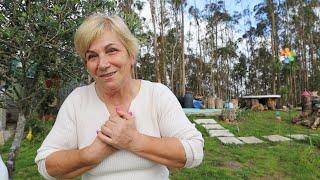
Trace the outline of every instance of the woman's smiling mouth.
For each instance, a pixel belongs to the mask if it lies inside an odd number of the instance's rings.
[[[101,77],[110,77],[114,75],[117,71],[112,71],[114,72],[104,73],[98,76]]]

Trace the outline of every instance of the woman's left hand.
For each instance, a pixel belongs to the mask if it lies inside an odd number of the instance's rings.
[[[135,121],[133,116],[132,113],[128,113],[124,111],[118,110],[117,111],[117,115],[111,116],[110,117],[108,121],[101,127],[101,130],[102,134],[99,133],[99,138],[106,143],[118,149],[125,149],[130,151],[134,151],[137,147],[138,138],[139,138],[141,134],[137,131],[135,124]]]

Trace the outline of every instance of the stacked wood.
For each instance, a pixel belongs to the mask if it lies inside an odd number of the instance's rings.
[[[208,97],[206,103],[207,101],[206,107],[209,109],[215,109],[215,99],[212,97]]]
[[[222,99],[217,98],[216,100],[215,98],[215,103],[216,109],[222,109],[223,107],[223,103]]]
[[[269,98],[268,100],[267,98],[267,105],[268,109],[275,110],[276,108],[276,99]]]
[[[311,96],[311,92],[310,95],[304,95],[302,98],[302,111],[300,115],[292,120],[292,122],[296,124],[300,124],[311,128],[314,129],[320,127],[320,97],[318,96]],[[315,95],[317,94],[312,94]]]
[[[234,109],[238,109],[239,105],[239,103],[238,99],[231,99],[231,103],[233,104]]]
[[[221,113],[221,119],[226,122],[232,122],[236,121],[236,109],[223,109]]]
[[[255,111],[263,111],[264,110],[264,106],[261,104],[260,104],[258,99],[252,99],[251,102],[251,109]]]

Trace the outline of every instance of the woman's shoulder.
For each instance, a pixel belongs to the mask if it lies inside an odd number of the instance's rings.
[[[169,90],[169,88],[165,85],[161,83],[157,82],[152,82],[148,80],[141,80],[143,85],[149,88],[152,88],[158,90],[165,90],[165,89]]]
[[[172,91],[165,85],[161,83],[157,82],[153,82],[146,80],[142,80],[142,85],[146,88],[153,92],[153,95],[158,96],[160,96],[166,93],[172,93]]]
[[[77,87],[69,94],[67,98],[72,99],[78,99],[82,97],[90,94],[94,88],[94,83],[92,83],[88,85],[82,85]]]
[[[87,85],[81,85],[77,87],[73,90],[75,94],[76,93],[85,93],[95,88],[94,87],[95,82],[92,83]]]

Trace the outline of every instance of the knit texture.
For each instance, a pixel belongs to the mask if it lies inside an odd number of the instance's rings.
[[[180,140],[185,150],[187,160],[184,167],[193,167],[198,165],[202,162],[204,141],[201,134],[189,120],[185,115],[177,99],[171,91],[165,86],[159,83],[153,83],[145,80],[141,80],[141,86],[138,94],[131,103],[129,110],[135,118],[136,127],[139,132],[143,134],[155,137],[175,137]],[[96,137],[96,133],[109,117],[109,113],[104,103],[97,96],[94,83],[89,85],[77,88],[68,96],[62,105],[59,112],[55,123],[52,129],[37,152],[35,160],[38,166],[38,170],[43,177],[47,179],[54,179],[46,172],[45,162],[45,158],[52,153],[64,149],[81,149],[91,144]],[[97,166],[84,174],[81,179],[137,179],[141,180],[154,179],[169,179],[169,172],[166,166],[157,163],[143,158],[125,150],[119,150],[109,156]]]

